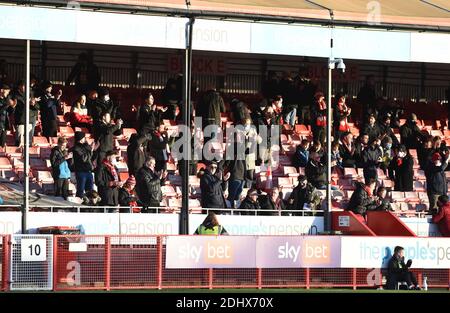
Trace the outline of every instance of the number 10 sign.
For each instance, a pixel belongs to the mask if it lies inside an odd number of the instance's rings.
[[[21,242],[21,261],[46,261],[46,239],[22,239]]]

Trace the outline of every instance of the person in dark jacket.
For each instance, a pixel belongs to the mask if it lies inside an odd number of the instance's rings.
[[[362,132],[369,135],[369,141],[371,141],[376,138],[380,138],[381,136],[381,131],[377,123],[376,124],[376,119],[375,115],[371,114],[368,119],[368,123],[363,127]]]
[[[113,151],[114,137],[114,133],[122,127],[123,122],[120,118],[115,125],[111,123],[111,116],[108,112],[104,112],[102,116],[101,122],[95,123],[95,127],[94,127],[96,135],[96,139],[99,143],[98,156],[97,160],[98,164],[102,162],[105,157],[107,151]]]
[[[353,135],[351,132],[346,132],[341,135],[341,139],[339,147],[339,153],[342,158],[342,163],[343,167],[347,167],[354,168],[356,165],[355,153],[356,147],[354,142]]]
[[[326,135],[327,113],[327,105],[323,93],[319,92],[314,96],[316,100],[311,109],[311,118],[313,137],[314,141],[319,141],[324,145]]]
[[[19,81],[16,89],[12,96],[15,103],[14,118],[17,129],[16,138],[16,145],[23,146],[24,144],[25,122],[25,103],[28,101],[25,101],[26,95],[26,83],[23,81]],[[31,87],[30,93],[30,97],[29,106],[30,110],[29,119],[29,125],[31,125],[31,128],[29,132],[29,144],[31,147],[36,123],[39,113],[39,102],[40,98],[38,98],[37,91]]]
[[[60,89],[57,94],[56,97],[52,95],[52,84],[48,81],[43,83],[42,89],[43,91],[40,97],[39,107],[40,109],[42,125],[43,135],[48,138],[57,136],[57,111],[60,106],[60,99],[62,95],[62,90]]]
[[[102,199],[100,205],[105,206],[118,206],[119,202],[118,198],[118,194],[119,188],[123,186],[123,182],[121,182],[116,168],[115,166],[116,162],[116,154],[112,151],[107,151],[105,156],[101,163],[97,165],[95,176],[96,182],[101,199]],[[113,209],[109,209],[110,213],[118,211]]]
[[[5,148],[6,143],[7,127],[7,123],[9,115],[13,113],[15,104],[9,96],[10,92],[10,86],[4,84],[0,86],[0,147]]]
[[[93,177],[92,173],[93,169],[93,147],[86,142],[85,133],[78,131],[75,134],[75,144],[72,150],[73,153],[74,169],[76,175],[77,189],[76,196],[82,198],[83,198],[85,192],[93,189]],[[98,146],[94,146],[94,148],[98,148]]]
[[[217,162],[211,161],[208,165],[205,171],[200,180],[201,198],[201,204],[203,208],[216,208],[221,209],[226,208],[226,204],[223,191],[223,182],[221,178],[215,175],[217,171],[218,167]],[[228,180],[231,174],[228,172],[224,177],[224,181]]]
[[[436,209],[437,205],[437,200],[439,196],[443,195],[447,195],[447,189],[448,189],[446,176],[445,173],[445,169],[447,168],[450,156],[450,151],[447,150],[446,154],[444,158],[437,152],[433,154],[432,159],[428,164],[425,170],[427,190],[427,194],[429,199],[430,206],[429,209]]]
[[[378,179],[377,170],[380,166],[382,161],[383,153],[382,149],[380,146],[380,140],[377,138],[373,138],[369,147],[363,151],[363,170],[364,178],[366,182],[372,179]]]
[[[286,208],[285,204],[280,192],[279,188],[275,187],[270,190],[271,191],[267,195],[263,195],[258,198],[258,200],[260,204],[261,209],[263,210],[260,215],[270,215],[275,216],[282,215],[282,213]],[[269,212],[264,212],[264,210],[269,210]]]
[[[92,116],[94,123],[101,121],[101,120],[105,113],[109,113],[111,120],[117,121],[117,120],[121,119],[121,112],[118,104],[114,102],[110,97],[109,91],[106,87],[101,87],[98,92],[98,97],[95,102],[92,108]]]
[[[450,237],[450,206],[449,197],[445,195],[443,195],[438,198],[437,204],[438,208],[439,209],[432,212],[433,215],[432,220],[433,223],[438,225],[439,232],[440,232],[443,237]]]
[[[163,197],[161,187],[164,183],[167,176],[167,171],[156,171],[156,160],[152,157],[148,157],[143,167],[137,172],[136,177],[136,192],[140,201],[144,207],[151,208],[160,207],[160,203]],[[154,212],[154,210],[150,209],[146,209],[145,212]]]
[[[364,86],[360,90],[357,96],[358,103],[363,107],[363,120],[367,120],[367,117],[371,114],[377,114],[376,102],[375,83],[374,76],[369,74],[366,78],[366,82]]]
[[[398,146],[400,144],[392,129],[391,124],[391,115],[392,114],[388,113],[380,119],[377,124],[381,134],[380,139],[381,137],[383,141],[386,137],[389,137],[392,141],[392,145],[394,148]]]
[[[409,269],[412,264],[412,260],[408,260],[405,265],[404,258],[404,248],[397,245],[394,249],[394,254],[391,258],[388,263],[387,276],[387,280],[386,285],[387,289],[397,289],[397,282],[407,282],[409,290],[420,290],[417,280],[414,274]]]
[[[434,152],[433,144],[432,140],[432,136],[428,136],[424,141],[422,145],[417,151],[418,160],[420,167],[421,170],[425,170],[426,167],[431,159]]]
[[[306,167],[307,164],[309,160],[309,153],[308,148],[309,150],[310,143],[307,139],[303,139],[300,145],[296,147],[296,149],[295,153],[292,158],[292,162],[293,166],[297,167]]]
[[[406,147],[403,145],[398,146],[397,156],[392,160],[391,165],[394,172],[395,180],[395,191],[402,191],[406,192],[409,191],[413,191],[413,181],[414,177],[413,164],[413,159]]]
[[[305,169],[305,174],[308,180],[315,188],[322,189],[326,188],[326,167],[321,161],[321,156],[317,153],[311,153],[310,158],[307,165]]]
[[[145,148],[147,147],[149,135],[146,136],[137,134],[132,134],[130,137],[127,149],[127,163],[128,171],[130,175],[136,175],[137,171],[144,165],[145,161]]]
[[[376,194],[377,198],[376,200],[376,204],[377,206],[376,211],[394,211],[394,209],[393,209],[390,201],[387,197],[387,189],[384,187],[379,187]]]
[[[288,200],[287,210],[296,210],[300,211],[307,210],[311,210],[313,211],[319,208],[320,206],[321,199],[314,186],[308,182],[307,177],[301,174],[298,178],[298,184],[293,190]],[[292,215],[297,215],[297,213],[293,213]]]
[[[144,104],[140,107],[139,111],[138,120],[138,132],[143,135],[150,133],[159,127],[162,120],[162,113],[167,111],[167,107],[161,110],[157,110],[153,95],[150,93],[144,97]]]
[[[177,83],[177,80],[173,78],[169,78],[164,89],[162,93],[162,103],[167,109],[163,117],[170,120],[176,120],[176,112],[179,105],[182,100],[180,96],[181,91]]]
[[[253,189],[249,189],[249,190],[246,197],[241,203],[239,207],[239,210],[248,210],[246,211],[241,211],[241,215],[253,215],[261,209],[260,203],[258,201],[258,194],[257,190]]]
[[[356,189],[353,193],[350,199],[346,210],[354,212],[355,214],[359,214],[365,216],[367,211],[376,210],[377,206],[375,196],[374,198],[373,194],[376,184],[376,179],[371,179],[368,181],[366,181],[366,184],[358,183]]]
[[[355,150],[353,155],[356,163],[355,162],[356,167],[361,168],[365,167],[364,166],[364,161],[363,157],[364,151],[368,148],[369,144],[369,135],[365,133],[361,133],[355,142]]]
[[[348,118],[351,113],[351,109],[346,104],[346,98],[344,94],[340,93],[335,96],[335,102],[333,106],[333,119],[334,137],[336,141],[339,141],[342,133],[349,132],[350,128],[348,124]]]
[[[88,91],[88,90],[97,89],[101,79],[98,68],[92,61],[92,60],[87,53],[82,53],[78,56],[78,60],[72,69],[65,83],[66,86],[69,86],[74,80],[76,88],[80,93],[84,93]]]
[[[66,201],[69,194],[69,182],[71,175],[69,168],[69,164],[67,160],[71,158],[71,157],[67,150],[67,139],[59,136],[57,146],[54,147],[51,152],[50,159],[55,188],[55,196],[62,196]]]
[[[405,145],[409,149],[417,149],[421,146],[423,141],[426,139],[426,135],[423,134],[417,125],[417,117],[413,112],[410,117],[405,124],[400,127],[401,143]]]
[[[170,153],[168,142],[169,144],[169,137],[167,132],[167,128],[163,125],[161,125],[151,133],[151,138],[148,142],[147,148],[150,156],[154,157],[156,161],[156,171],[167,170],[167,162],[169,159],[169,151]]]
[[[124,184],[119,190],[119,196],[120,213],[139,213],[141,208],[138,208],[138,199],[135,191],[136,181],[135,176],[130,176]],[[121,208],[125,206],[127,208]]]
[[[196,112],[197,116],[201,116],[203,128],[205,128],[210,125],[215,125],[213,126],[217,129],[213,132],[217,132],[221,125],[221,113],[225,112],[225,105],[223,99],[217,91],[212,89],[207,91],[200,99],[199,103],[197,105]],[[214,133],[210,138],[215,138]]]

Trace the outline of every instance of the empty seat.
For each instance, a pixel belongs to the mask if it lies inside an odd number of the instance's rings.
[[[12,169],[12,164],[11,164],[9,159],[5,157],[0,157],[0,169]]]
[[[413,185],[414,191],[420,192],[418,191],[422,192],[426,191],[426,189],[424,183],[421,181],[417,180],[413,182]]]
[[[170,197],[176,197],[177,195],[177,194],[173,186],[165,185],[166,186],[161,186],[161,188],[163,196]]]

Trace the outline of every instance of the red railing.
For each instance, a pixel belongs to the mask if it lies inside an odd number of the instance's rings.
[[[106,290],[119,289],[148,289],[203,288],[207,289],[228,288],[329,288],[335,287],[352,288],[376,288],[382,285],[380,269],[340,268],[292,268],[268,269],[264,268],[240,269],[171,269],[165,268],[166,236],[55,236],[54,269],[54,290],[77,290],[100,289]],[[414,269],[421,285],[423,276],[428,276],[428,287],[433,288],[450,288],[450,269]],[[69,242],[83,242],[87,244],[86,251],[74,252],[68,250]]]

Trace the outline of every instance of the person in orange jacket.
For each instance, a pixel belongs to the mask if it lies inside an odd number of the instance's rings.
[[[437,202],[438,208],[438,209],[434,212],[432,220],[433,223],[437,224],[440,232],[443,237],[450,237],[450,206],[449,197],[445,195],[440,195]]]

